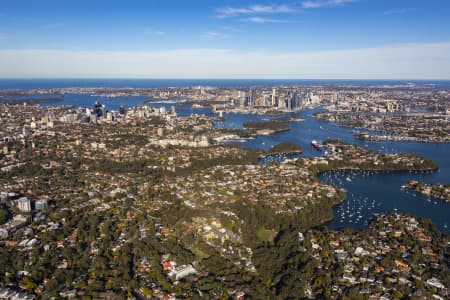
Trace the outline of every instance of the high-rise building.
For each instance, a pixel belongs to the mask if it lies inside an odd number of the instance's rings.
[[[246,104],[246,93],[242,91],[239,91],[239,103],[240,107],[244,107]]]
[[[292,109],[296,109],[300,107],[300,94],[298,92],[294,92],[292,98]]]
[[[278,99],[278,108],[285,108],[285,98],[281,96],[279,96]]]
[[[38,199],[40,200],[36,200],[35,205],[36,210],[44,210],[48,205],[48,203],[46,199]]]
[[[101,106],[101,115],[104,119],[106,116],[107,111],[106,113],[106,107],[103,103]]]
[[[392,102],[388,101],[386,103],[386,110],[389,112],[393,112],[394,110]]]
[[[98,115],[96,114],[94,114],[90,116],[90,121],[95,124],[98,122]]]
[[[48,110],[47,112],[48,118],[48,122],[52,122],[56,119],[55,118],[53,110]]]
[[[262,105],[265,106],[271,106],[271,96],[267,94],[263,94],[262,97]]]
[[[100,116],[101,112],[101,105],[99,101],[96,101],[94,104],[94,106],[93,113],[97,115],[98,116]]]
[[[31,205],[30,201],[27,197],[23,197],[18,200],[18,207],[20,211],[25,212],[31,212]]]
[[[98,101],[96,101],[94,105],[93,113],[97,115],[98,117],[102,117],[106,118],[106,106]]]
[[[252,89],[249,91],[248,104],[249,107],[253,107],[255,104],[255,93]]]
[[[276,100],[276,90],[274,87],[272,93],[271,106],[273,107],[275,106]]]

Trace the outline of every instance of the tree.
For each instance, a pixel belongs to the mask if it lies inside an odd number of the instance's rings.
[[[30,290],[34,290],[37,286],[35,282],[29,278],[28,277],[24,277],[22,281],[22,282],[26,289]]]
[[[399,291],[394,291],[392,294],[393,297],[397,299],[401,299],[403,298],[403,294]]]
[[[8,216],[8,212],[4,207],[0,207],[0,224],[4,224],[7,220]]]
[[[143,289],[143,294],[148,297],[152,296],[153,294],[153,290],[149,288],[145,287]]]

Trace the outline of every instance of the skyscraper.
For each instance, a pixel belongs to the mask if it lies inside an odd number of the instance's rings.
[[[248,102],[248,106],[252,107],[255,106],[256,98],[256,94],[253,89],[250,89],[249,94]]]
[[[272,95],[271,106],[274,107],[276,102],[276,90],[277,89],[273,88]]]
[[[239,91],[239,101],[240,107],[244,107],[246,103],[246,93],[242,91]]]
[[[290,111],[292,108],[292,102],[293,98],[291,93],[289,93],[287,97],[287,107]]]
[[[278,98],[278,108],[285,108],[285,98],[281,96],[279,97]]]

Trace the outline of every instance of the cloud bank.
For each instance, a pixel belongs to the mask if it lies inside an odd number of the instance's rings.
[[[224,18],[242,15],[266,14],[276,14],[293,12],[294,10],[293,8],[287,5],[254,5],[247,7],[238,7],[240,8],[232,7],[223,7],[216,9],[217,16],[220,18]]]
[[[300,53],[277,53],[260,51],[244,52],[225,49],[184,49],[163,51],[135,52],[42,50],[0,50],[0,77],[7,78],[238,78],[329,79],[450,79],[450,42],[445,43],[415,44],[405,44],[386,47]]]

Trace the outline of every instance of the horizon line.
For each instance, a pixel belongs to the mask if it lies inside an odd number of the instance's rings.
[[[247,77],[249,78],[223,77],[213,77],[209,78],[203,77],[1,77],[0,75],[0,80],[275,80],[279,81],[286,80],[306,80],[329,81],[337,80],[350,81],[375,81],[379,80],[390,81],[450,81],[450,78],[436,78],[432,79],[428,78],[269,78],[255,78]]]

